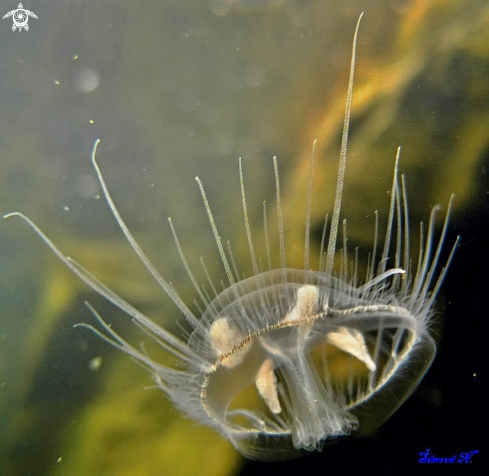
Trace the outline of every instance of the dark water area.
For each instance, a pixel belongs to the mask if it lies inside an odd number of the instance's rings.
[[[433,364],[411,397],[373,435],[336,442],[319,453],[285,463],[247,462],[218,434],[182,417],[154,385],[146,371],[76,323],[95,321],[84,301],[89,301],[122,335],[136,345],[147,337],[124,315],[74,277],[26,225],[14,217],[0,221],[0,476],[110,475],[241,475],[283,471],[370,472],[389,475],[447,472],[486,474],[487,448],[482,439],[487,368],[485,333],[489,229],[489,8],[485,2],[393,0],[360,1],[286,0],[207,0],[42,2],[25,1],[22,8],[37,15],[28,19],[29,30],[12,31],[13,15],[0,20],[0,215],[15,211],[27,214],[65,252],[160,325],[181,336],[180,314],[143,268],[125,241],[104,200],[89,157],[96,139],[101,139],[97,159],[122,216],[156,267],[190,304],[195,294],[176,251],[167,218],[171,215],[189,262],[198,263],[202,255],[216,283],[224,276],[195,177],[203,182],[224,241],[231,240],[239,265],[251,274],[239,192],[238,157],[242,157],[252,228],[261,237],[263,200],[274,201],[273,156],[277,155],[281,178],[287,242],[302,247],[308,160],[314,138],[319,140],[313,181],[312,230],[314,248],[319,248],[324,217],[332,208],[353,33],[360,12],[365,11],[360,28],[343,213],[348,220],[350,250],[358,246],[362,258],[370,251],[376,209],[384,227],[397,146],[403,146],[400,171],[406,175],[414,240],[436,202],[445,210],[451,193],[456,196],[441,263],[459,234],[461,240],[437,301],[431,331],[438,348]],[[478,450],[465,464],[449,462],[420,463],[426,451],[442,458]],[[18,2],[1,1],[0,17],[18,8]]]

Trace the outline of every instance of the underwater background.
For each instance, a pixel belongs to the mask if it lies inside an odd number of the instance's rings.
[[[486,425],[484,380],[487,374],[485,333],[489,230],[489,5],[486,1],[440,0],[247,0],[75,1],[23,2],[39,18],[29,18],[29,31],[12,31],[12,17],[0,20],[0,214],[19,210],[33,219],[61,248],[159,324],[178,333],[178,314],[132,253],[102,199],[89,158],[95,138],[101,138],[98,160],[122,216],[163,276],[191,303],[194,295],[177,255],[166,217],[172,217],[189,260],[214,254],[215,248],[194,176],[201,177],[222,232],[248,262],[239,194],[238,157],[243,157],[252,225],[261,227],[261,202],[274,196],[272,156],[278,155],[288,242],[302,242],[304,213],[307,167],[313,139],[318,138],[315,185],[313,224],[320,234],[323,217],[332,207],[352,39],[357,17],[364,11],[359,37],[343,214],[349,221],[349,244],[370,250],[375,209],[385,221],[396,148],[403,146],[400,170],[406,174],[413,230],[428,220],[431,207],[438,202],[445,208],[452,191],[457,195],[445,252],[460,233],[461,242],[438,299],[432,333],[439,347],[435,361],[416,391],[378,431],[366,438],[345,440],[309,457],[286,463],[248,463],[218,434],[183,417],[157,389],[144,369],[85,330],[72,328],[78,322],[93,322],[86,299],[129,339],[142,340],[128,319],[77,280],[21,221],[12,219],[0,221],[0,476],[103,475],[245,475],[287,469],[309,471],[314,468],[375,471],[379,474],[409,474],[423,469],[418,453],[429,449],[441,457],[477,450],[469,469],[481,475],[488,459],[479,431]],[[0,17],[17,7],[17,1],[1,1]]]

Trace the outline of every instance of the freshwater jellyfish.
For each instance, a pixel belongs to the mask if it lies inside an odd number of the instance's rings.
[[[269,214],[264,203],[264,250],[259,252],[254,241],[248,213],[243,167],[239,160],[240,191],[246,238],[253,275],[246,278],[238,267],[230,245],[224,246],[202,182],[196,179],[227,282],[224,290],[219,291],[202,259],[199,265],[207,280],[206,286],[199,285],[192,266],[187,260],[170,217],[169,224],[182,265],[195,290],[200,315],[196,316],[170,283],[156,270],[127,227],[110,194],[96,159],[98,139],[92,151],[92,162],[109,208],[133,250],[192,328],[188,337],[177,336],[155,323],[101,282],[83,266],[61,252],[51,240],[26,216],[17,212],[6,215],[21,217],[74,273],[93,289],[123,311],[167,352],[173,356],[174,365],[170,367],[158,363],[143,349],[137,349],[119,335],[91,305],[87,304],[99,325],[81,324],[141,363],[151,374],[156,383],[181,411],[199,423],[215,428],[245,457],[256,460],[289,460],[308,451],[321,450],[325,444],[351,434],[361,435],[376,428],[398,408],[414,389],[430,366],[437,347],[429,332],[435,299],[457,245],[457,238],[444,265],[439,266],[453,199],[449,203],[440,235],[436,240],[435,224],[440,205],[433,206],[426,231],[421,224],[419,248],[412,253],[406,183],[398,172],[400,148],[395,159],[388,218],[382,244],[377,217],[374,240],[364,276],[360,277],[358,252],[352,257],[347,248],[346,220],[340,220],[347,151],[359,17],[354,36],[335,198],[331,219],[325,221],[316,270],[310,265],[312,182],[316,142],[311,155],[305,217],[303,267],[294,269],[286,263],[285,224],[281,202],[280,176],[276,157],[273,161],[280,267],[272,267],[273,244],[268,230]],[[339,267],[334,265],[340,227],[343,235]]]

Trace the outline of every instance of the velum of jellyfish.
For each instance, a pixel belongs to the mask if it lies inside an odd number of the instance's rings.
[[[436,353],[436,344],[428,332],[435,300],[458,242],[454,244],[445,263],[439,264],[454,196],[449,202],[440,234],[436,237],[435,224],[440,205],[433,206],[426,230],[421,224],[419,248],[412,250],[406,184],[398,172],[400,148],[395,159],[386,231],[380,232],[376,214],[374,240],[364,276],[359,275],[358,253],[350,253],[347,248],[346,220],[340,220],[347,151],[359,17],[354,36],[335,198],[331,218],[325,220],[316,270],[310,266],[312,182],[316,142],[311,155],[305,217],[303,267],[292,268],[286,263],[285,220],[282,210],[280,180],[277,159],[273,158],[278,244],[272,243],[268,227],[270,211],[264,203],[264,250],[256,249],[248,213],[244,171],[239,160],[240,191],[246,238],[253,275],[244,278],[229,245],[224,246],[202,182],[196,179],[226,279],[224,289],[210,277],[203,258],[198,265],[206,277],[206,285],[200,285],[195,276],[195,265],[188,262],[171,218],[169,224],[182,265],[195,291],[199,312],[197,316],[168,281],[154,267],[125,224],[110,194],[96,159],[98,139],[93,148],[92,161],[108,206],[133,250],[191,327],[187,337],[175,335],[151,320],[101,282],[83,266],[67,256],[26,216],[17,212],[5,216],[20,216],[80,279],[126,314],[173,357],[174,365],[170,367],[155,362],[144,349],[139,350],[125,340],[87,303],[98,322],[98,327],[81,324],[141,363],[151,374],[156,383],[181,411],[199,423],[215,428],[245,457],[256,460],[281,460],[294,458],[308,451],[321,450],[327,443],[349,435],[361,435],[376,428],[398,408],[414,389],[428,369]],[[272,253],[278,249],[280,266],[272,267]],[[336,248],[341,248],[339,267],[335,265]],[[338,232],[341,227],[343,239],[339,245]]]

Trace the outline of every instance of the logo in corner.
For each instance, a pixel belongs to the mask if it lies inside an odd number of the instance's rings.
[[[18,28],[19,32],[24,28],[27,32],[29,29],[28,22],[29,16],[38,19],[37,15],[32,12],[28,10],[24,9],[22,3],[18,3],[18,8],[9,12],[3,16],[3,19],[7,18],[12,16],[13,20],[12,30],[14,31]]]

